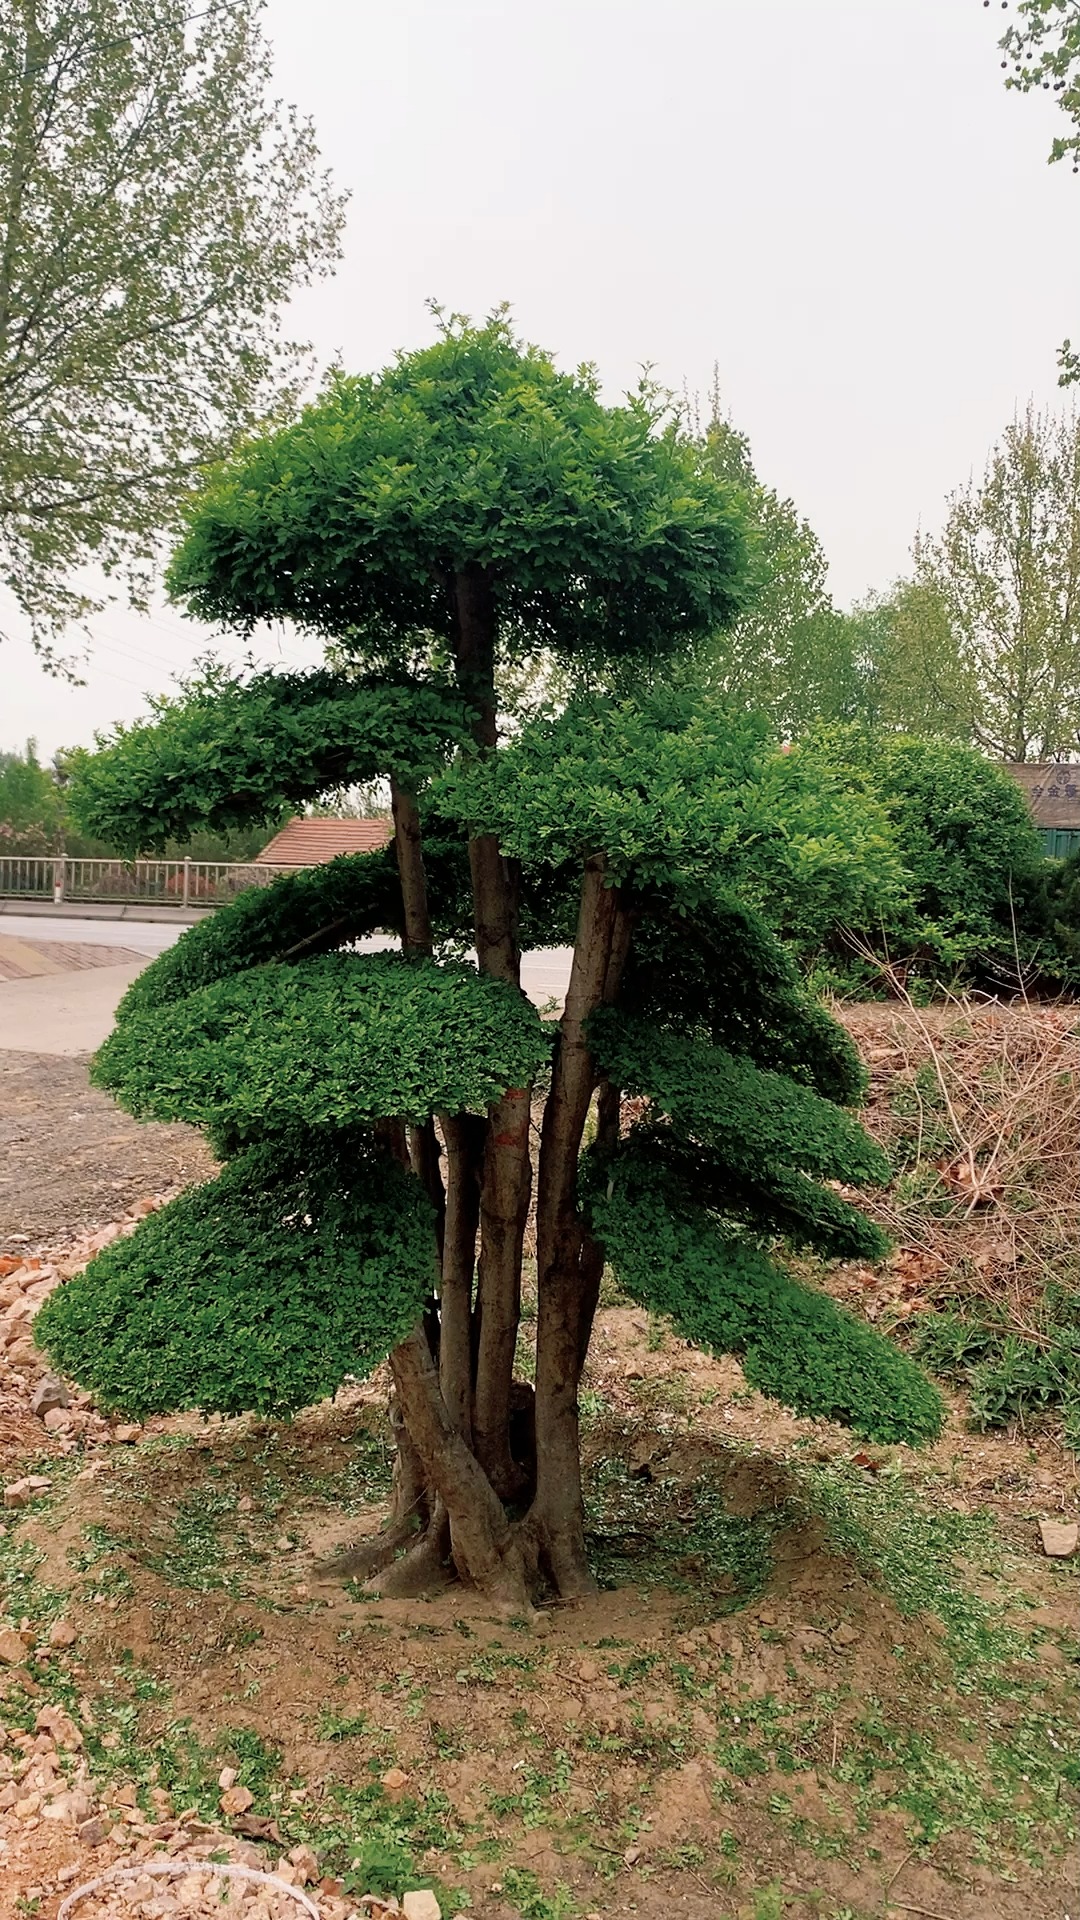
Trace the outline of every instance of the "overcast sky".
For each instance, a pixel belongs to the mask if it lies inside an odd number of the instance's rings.
[[[1007,93],[995,44],[1008,15],[974,0],[466,0],[269,0],[266,16],[283,92],[314,117],[326,159],[352,194],[345,258],[336,276],[298,301],[300,324],[321,357],[366,370],[431,337],[427,298],[477,316],[509,299],[523,333],[553,350],[567,367],[591,358],[615,399],[648,361],[672,387],[707,388],[716,362],[726,407],[750,437],[760,477],[794,499],[822,538],[841,605],[902,571],[916,526],[937,524],[947,492],[980,467],[995,436],[1029,397],[1057,407],[1055,347],[1066,334],[1080,339],[1080,179],[1045,160],[1057,117],[1050,99]],[[99,619],[86,688],[73,689],[44,677],[23,641],[0,651],[0,746],[35,735],[46,754],[140,710],[145,690],[163,690],[208,637],[165,606],[146,622],[116,607]],[[296,662],[313,653],[295,640],[267,645],[267,657]]]

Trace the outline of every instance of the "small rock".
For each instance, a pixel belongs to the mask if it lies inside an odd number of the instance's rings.
[[[624,1863],[627,1867],[631,1867],[641,1858],[641,1849],[635,1846],[630,1846],[624,1852],[622,1857]]]
[[[27,1649],[19,1633],[12,1628],[0,1630],[0,1663],[7,1665],[20,1664],[25,1660]]]
[[[73,1627],[66,1621],[60,1620],[53,1623],[48,1634],[48,1643],[51,1647],[61,1649],[74,1645],[78,1637]]]
[[[292,1551],[293,1547],[293,1543],[287,1535],[281,1535],[274,1542],[276,1552],[284,1553]]]
[[[578,1676],[583,1683],[592,1684],[599,1680],[601,1676],[601,1669],[595,1661],[587,1659],[580,1662],[578,1668]]]
[[[441,1920],[441,1910],[435,1895],[427,1890],[405,1891],[402,1900],[402,1911],[406,1920]]]
[[[236,1785],[238,1778],[238,1773],[236,1769],[231,1767],[224,1767],[219,1775],[218,1782],[220,1790],[227,1791]]]
[[[297,1878],[295,1883],[305,1887],[314,1884],[318,1877],[318,1860],[313,1850],[309,1846],[299,1845],[291,1849],[288,1857],[296,1872]]]
[[[242,1495],[237,1502],[237,1510],[242,1513],[250,1513],[253,1511],[254,1503],[251,1495]]]
[[[24,1799],[16,1802],[13,1810],[16,1818],[24,1821],[40,1813],[42,1798],[39,1793],[32,1793]]]
[[[30,1410],[36,1416],[42,1418],[49,1412],[68,1408],[70,1404],[70,1396],[67,1389],[61,1381],[47,1374],[37,1386],[31,1399]]]
[[[397,1766],[388,1770],[382,1777],[381,1783],[387,1794],[391,1797],[399,1796],[407,1785],[409,1780],[409,1775]]]
[[[81,1844],[92,1849],[103,1844],[107,1836],[107,1830],[103,1821],[99,1818],[95,1817],[83,1823],[77,1830],[77,1836]]]
[[[233,1785],[221,1794],[219,1805],[222,1812],[229,1817],[245,1813],[254,1805],[254,1796],[250,1789],[241,1785]]]
[[[1045,1520],[1039,1522],[1041,1540],[1044,1552],[1048,1557],[1065,1559],[1075,1554],[1080,1543],[1080,1524]]]
[[[5,1508],[14,1509],[19,1509],[26,1506],[30,1496],[28,1482],[24,1479],[4,1486],[3,1501]]]
[[[142,1430],[140,1426],[135,1424],[124,1424],[116,1427],[112,1430],[111,1438],[118,1444],[133,1444],[140,1438]]]
[[[26,1477],[25,1484],[31,1494],[41,1493],[49,1490],[51,1486],[51,1479],[45,1475],[30,1475]]]
[[[834,1645],[841,1647],[849,1647],[858,1642],[861,1637],[857,1629],[848,1623],[842,1623],[831,1631],[830,1637]]]
[[[69,1411],[59,1407],[52,1407],[47,1410],[42,1417],[44,1426],[48,1432],[58,1432],[69,1429],[71,1424],[71,1416]]]

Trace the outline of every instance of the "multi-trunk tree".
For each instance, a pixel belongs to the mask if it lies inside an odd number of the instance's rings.
[[[750,1380],[787,1404],[884,1438],[921,1439],[938,1429],[938,1396],[899,1351],[789,1274],[775,1256],[783,1243],[861,1259],[881,1252],[881,1237],[839,1188],[887,1172],[850,1110],[862,1090],[859,1065],[845,1033],[808,997],[753,904],[778,893],[873,890],[874,845],[849,800],[808,791],[755,725],[665,683],[665,668],[737,612],[744,590],[741,528],[730,495],[647,396],[606,409],[587,370],[565,377],[497,318],[481,329],[449,321],[439,341],[373,379],[336,378],[293,428],[254,445],[210,483],[172,565],[171,590],[202,616],[242,627],[281,616],[325,637],[333,666],[308,676],[208,677],[78,764],[72,790],[84,825],[134,847],[202,825],[223,828],[353,781],[388,780],[393,799],[393,846],[278,881],[194,928],[134,983],[95,1073],[134,1112],[203,1126],[226,1166],[100,1256],[50,1300],[37,1329],[53,1358],[117,1407],[284,1411],[307,1404],[389,1356],[399,1448],[395,1511],[361,1563],[385,1587],[425,1581],[442,1566],[515,1606],[543,1579],[565,1597],[588,1589],[577,1397],[606,1259],[625,1289],[706,1348],[739,1354]],[[501,734],[497,692],[505,669],[537,653],[563,662],[579,689],[562,712]],[[521,949],[570,941],[574,954],[562,1017],[544,1017],[520,991]],[[518,1379],[524,1250],[532,1206],[536,1254],[535,1385]],[[358,938],[388,928],[401,936],[401,953],[356,952]]]

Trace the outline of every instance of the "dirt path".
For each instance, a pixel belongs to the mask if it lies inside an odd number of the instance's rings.
[[[0,1051],[0,1251],[16,1251],[70,1241],[111,1221],[141,1198],[177,1184],[205,1178],[215,1164],[200,1136],[186,1127],[140,1123],[125,1115],[108,1097],[89,1086],[87,1058]]]

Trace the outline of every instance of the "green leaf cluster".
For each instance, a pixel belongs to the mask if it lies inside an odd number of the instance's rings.
[[[875,732],[853,727],[820,730],[788,755],[812,782],[824,768],[847,781],[850,791],[872,795],[884,810],[903,877],[902,889],[875,916],[837,915],[825,943],[843,952],[843,928],[853,929],[873,950],[925,971],[979,977],[1015,977],[1017,962],[1031,961],[1048,928],[1040,894],[1044,864],[1040,841],[1021,791],[1010,775],[975,749],[957,741]]]
[[[569,865],[602,851],[613,882],[669,889],[676,878],[685,900],[730,886],[785,929],[821,928],[838,907],[870,915],[895,897],[902,883],[885,814],[870,794],[853,793],[853,781],[823,764],[810,769],[774,749],[761,722],[693,689],[675,687],[634,695],[580,697],[555,718],[536,720],[495,757],[459,757],[433,785],[437,805],[476,831],[490,831],[529,868]]]
[[[123,997],[117,1012],[120,1027],[133,1015],[168,1007],[196,990],[263,964],[332,951],[380,931],[399,932],[402,913],[400,885],[391,847],[366,854],[341,856],[325,864],[282,875],[265,887],[253,887],[190,928],[138,975]]]
[[[294,291],[327,270],[338,253],[345,206],[324,173],[311,124],[281,100],[257,0],[78,0],[77,6],[6,0],[0,8],[0,232],[0,389],[4,401],[0,457],[0,573],[27,618],[47,665],[60,665],[49,641],[105,602],[87,569],[110,581],[123,577],[137,605],[148,606],[159,543],[205,466],[306,384],[306,352],[280,324]]]
[[[433,1220],[423,1189],[361,1133],[345,1131],[331,1139],[313,1135],[286,1148],[259,1146],[238,1157],[216,1179],[189,1190],[104,1251],[52,1296],[35,1321],[35,1337],[56,1367],[83,1380],[106,1406],[136,1416],[194,1408],[225,1413],[287,1414],[335,1392],[347,1376],[366,1376],[411,1328],[435,1284]]]
[[[735,895],[719,890],[686,904],[678,882],[636,898],[633,942],[618,1003],[626,1013],[657,1030],[693,1033],[814,1089],[825,1098],[848,1106],[861,1103],[867,1078],[856,1048],[846,1031],[808,991],[792,957],[758,915]]]
[[[184,839],[198,827],[220,832],[273,818],[284,804],[303,805],[334,789],[394,775],[414,786],[432,772],[468,734],[467,711],[459,695],[441,685],[406,679],[370,682],[327,671],[286,674],[266,671],[246,676],[211,663],[176,696],[151,699],[151,715],[99,739],[96,751],[76,750],[68,759],[70,811],[78,827],[130,853],[160,848],[171,838]]]
[[[509,1087],[528,1085],[549,1054],[552,1035],[523,994],[460,963],[438,964],[421,956],[326,954],[293,966],[259,966],[195,990],[171,1007],[131,1008],[94,1059],[93,1080],[117,1094],[133,1115],[167,1121],[182,1120],[206,1130],[212,1142],[227,1154],[270,1133],[287,1134],[296,1129],[341,1129],[394,1117],[418,1123],[438,1111],[483,1111]]]
[[[649,1022],[628,1017],[617,1008],[601,1008],[589,1021],[589,1039],[606,1074],[627,1093],[647,1097],[672,1123],[678,1132],[710,1149],[731,1173],[764,1176],[775,1166],[798,1169],[818,1179],[885,1182],[889,1177],[889,1160],[850,1113],[788,1077],[757,1066],[751,1059],[711,1046],[696,1036],[659,1031]]]
[[[668,1315],[682,1335],[707,1351],[738,1356],[749,1383],[799,1414],[836,1420],[877,1441],[918,1443],[937,1436],[943,1413],[940,1397],[916,1366],[890,1343],[821,1294],[792,1280],[761,1248],[693,1201],[661,1160],[619,1150],[613,1157],[590,1156],[584,1179],[584,1195],[591,1223],[626,1291],[649,1310]]]
[[[621,407],[604,407],[594,369],[561,374],[544,352],[517,339],[504,312],[480,326],[449,317],[433,346],[400,356],[378,376],[332,374],[321,397],[303,411],[294,426],[251,444],[220,471],[192,512],[169,574],[170,590],[202,618],[247,628],[263,618],[286,618],[376,662],[402,659],[422,635],[451,638],[450,582],[466,566],[478,569],[489,584],[500,629],[513,633],[516,653],[545,649],[571,657],[667,652],[729,621],[740,606],[744,560],[740,512],[728,487],[708,471],[657,393],[647,387]]]
[[[737,1354],[751,1382],[798,1412],[836,1419],[878,1439],[920,1441],[939,1431],[941,1401],[914,1366],[881,1337],[776,1265],[768,1250],[776,1240],[832,1258],[880,1259],[888,1249],[884,1235],[839,1189],[840,1183],[888,1181],[888,1159],[840,1102],[860,1095],[863,1077],[849,1042],[820,1008],[816,1022],[792,966],[760,920],[739,904],[720,899],[686,914],[681,924],[653,907],[642,914],[624,1003],[594,1012],[587,1033],[601,1069],[621,1091],[647,1102],[643,1114],[614,1148],[592,1149],[583,1162],[580,1193],[591,1226],[628,1293],[654,1311],[667,1314],[684,1336],[713,1352]],[[672,992],[665,999],[664,966],[670,965]],[[808,1039],[800,1053],[800,1021]]]

